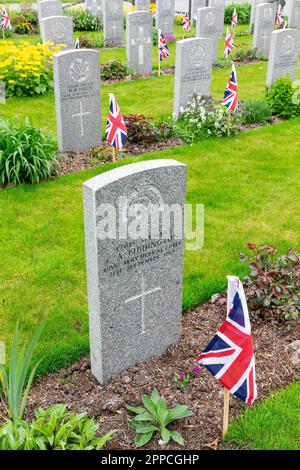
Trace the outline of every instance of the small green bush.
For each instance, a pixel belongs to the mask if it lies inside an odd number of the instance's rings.
[[[102,29],[102,22],[100,18],[94,16],[86,9],[81,7],[73,6],[65,9],[65,14],[68,16],[72,16],[73,18],[74,31],[94,31]]]
[[[174,132],[176,135],[187,143],[193,143],[211,137],[220,137],[228,135],[228,112],[226,108],[220,105],[216,105],[211,99],[203,100],[202,98],[195,96],[191,102],[187,105],[186,109],[181,110],[181,115],[178,121],[174,125]],[[232,113],[230,127],[230,134],[235,134],[238,130],[238,124],[240,120],[240,117],[238,113]]]
[[[225,9],[225,21],[224,19],[225,24],[231,24],[232,16],[235,6],[237,11],[238,19],[238,23],[241,24],[250,24],[251,4],[249,3],[244,3],[235,5],[233,2],[231,5],[227,5]]]
[[[245,106],[243,114],[242,122],[245,124],[267,123],[267,122],[271,121],[272,115],[272,108],[266,100],[250,100],[245,102]]]
[[[30,184],[37,183],[44,179],[50,178],[57,163],[55,152],[55,144],[53,139],[47,135],[41,130],[35,127],[28,122],[0,120],[0,184],[5,185],[9,183],[15,184],[26,183]]]
[[[15,33],[23,35],[27,34],[30,35],[38,33],[39,30],[37,10],[33,9],[32,5],[26,4],[21,4],[20,11],[12,10],[11,13],[11,22],[13,29]]]
[[[261,61],[266,61],[269,59],[268,58],[260,54],[257,48],[253,48],[251,49],[236,49],[234,53],[234,58],[235,62],[251,62],[260,60]]]
[[[292,82],[291,78],[286,76],[280,78],[266,90],[266,99],[271,106],[273,114],[280,116],[287,119],[290,118],[300,116],[300,86],[299,82]]]
[[[104,446],[107,441],[111,439],[115,431],[110,432],[101,437],[97,437],[99,426],[95,423],[94,419],[89,419],[85,413],[78,414],[68,413],[66,405],[62,404],[58,404],[46,410],[38,407],[35,411],[35,415],[36,419],[29,423],[22,420],[15,422],[8,420],[0,429],[0,450],[99,450]]]
[[[102,65],[101,70],[101,79],[105,81],[108,80],[117,80],[125,78],[133,73],[133,71],[125,64],[118,60],[114,60]]]
[[[79,38],[79,42],[80,48],[102,48],[104,44],[103,39],[99,37],[95,36],[90,36],[87,34],[81,34]]]

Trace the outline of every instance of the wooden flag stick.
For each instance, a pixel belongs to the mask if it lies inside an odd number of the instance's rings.
[[[158,76],[160,77],[161,73],[161,69],[160,52],[160,40],[161,30],[158,30]]]
[[[231,133],[232,118],[232,114],[230,113],[232,113],[230,109],[228,109],[227,126],[227,137],[230,137]]]
[[[116,161],[116,153],[115,148],[116,147],[112,146],[112,160],[114,164]]]
[[[229,414],[229,407],[230,395],[229,391],[225,388],[224,389],[224,399],[223,418],[223,437],[225,436],[228,430]]]

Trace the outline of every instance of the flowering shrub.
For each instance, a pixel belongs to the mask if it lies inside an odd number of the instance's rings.
[[[35,45],[31,45],[23,40],[17,47],[12,41],[2,41],[0,44],[0,80],[4,81],[6,86],[6,96],[28,96],[41,95],[53,89],[53,74],[52,67],[53,55],[61,50],[61,46],[48,43]]]
[[[156,11],[156,4],[155,3],[151,3],[150,6],[150,11],[151,13],[155,13]]]
[[[183,25],[184,21],[184,16],[180,15],[181,16],[177,16],[176,19],[176,24],[179,25]]]
[[[260,246],[253,244],[248,244],[248,249],[253,253],[249,256],[241,253],[241,260],[249,264],[250,273],[243,281],[247,289],[247,298],[251,313],[256,319],[265,320],[284,320],[289,322],[298,318],[300,314],[300,254],[295,249],[291,249],[285,254],[278,257],[278,250],[274,247],[266,245]]]
[[[94,16],[86,9],[82,7],[74,6],[65,9],[65,14],[73,17],[74,31],[93,31],[102,29],[102,20],[99,18]]]
[[[195,96],[191,102],[187,105],[186,109],[182,109],[180,119],[175,123],[174,128],[175,133],[182,139],[188,143],[196,142],[204,138],[213,137],[221,137],[227,135],[228,131],[228,112],[226,108],[220,105],[215,105],[211,99],[205,99]],[[238,124],[240,117],[236,113],[232,115],[230,129],[231,135],[238,131]]]
[[[12,10],[11,15],[11,22],[13,27],[13,31],[18,34],[26,34],[31,35],[36,33],[39,31],[38,20],[38,16],[37,11],[32,8],[32,6],[24,3],[21,6],[19,11]]]

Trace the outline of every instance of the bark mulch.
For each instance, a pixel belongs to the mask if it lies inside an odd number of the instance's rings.
[[[162,357],[154,358],[146,363],[137,365],[112,379],[107,385],[101,386],[91,374],[89,359],[84,358],[70,367],[43,377],[34,386],[30,395],[28,417],[32,416],[32,409],[37,406],[48,407],[56,403],[66,402],[70,410],[77,412],[85,411],[100,423],[101,433],[115,428],[119,431],[107,445],[107,449],[134,449],[134,433],[126,425],[130,414],[125,407],[126,403],[140,404],[141,393],[149,394],[155,385],[165,397],[169,405],[187,404],[193,412],[194,416],[175,423],[174,428],[183,434],[186,449],[216,448],[221,437],[223,398],[223,389],[213,377],[203,368],[198,376],[193,378],[188,388],[183,391],[173,382],[174,375],[180,372],[190,372],[195,362],[195,358],[207,344],[224,319],[226,306],[208,302],[183,315],[183,326],[182,337],[179,343],[170,347]],[[280,326],[271,323],[259,324],[253,330],[256,355],[256,366],[259,400],[295,381],[300,376],[300,354],[295,353],[295,348],[300,350],[300,321],[289,332],[285,325]],[[230,404],[230,419],[237,417],[247,407],[242,402],[231,397]],[[146,449],[162,449],[156,437]],[[165,449],[180,449],[175,443],[169,443]]]

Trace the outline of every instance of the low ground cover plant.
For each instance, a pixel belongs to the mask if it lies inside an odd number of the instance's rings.
[[[50,178],[54,171],[58,162],[56,156],[56,145],[52,137],[46,134],[40,129],[34,126],[27,120],[24,122],[17,120],[10,121],[0,120],[0,185],[26,183],[31,184],[38,183],[42,180]]]
[[[270,105],[273,113],[286,119],[300,116],[300,82],[298,81],[294,82],[287,76],[279,78],[275,83],[266,89],[266,99]]]
[[[259,53],[258,49],[256,48],[248,48],[244,49],[240,48],[235,50],[234,54],[234,58],[235,62],[244,62],[248,63],[256,61],[266,61],[269,59],[268,58]]]
[[[61,50],[63,46],[55,45],[48,43],[33,45],[23,40],[18,46],[11,41],[1,41],[0,46],[0,79],[6,84],[6,97],[17,96],[17,97],[42,95],[53,90],[53,70],[52,66],[53,60],[53,55]]]
[[[244,107],[242,121],[244,124],[249,125],[258,123],[265,124],[271,121],[272,117],[272,108],[266,100],[249,100],[244,103]]]
[[[150,397],[146,395],[142,395],[142,402],[144,407],[130,405],[126,405],[126,408],[130,411],[136,414],[136,416],[128,421],[129,426],[136,432],[135,443],[136,447],[141,447],[150,441],[155,433],[158,433],[162,442],[166,445],[171,439],[180,445],[184,445],[183,439],[180,433],[176,431],[168,429],[169,424],[189,416],[193,414],[186,405],[178,405],[173,408],[168,408],[165,398],[159,394],[158,390],[154,388]]]
[[[250,273],[243,281],[247,289],[246,294],[250,311],[254,319],[266,321],[274,321],[285,322],[290,326],[292,321],[297,319],[300,314],[300,254],[293,248],[283,255],[279,256],[277,248],[268,245],[258,246],[254,244],[247,244],[251,254],[247,255],[241,253],[241,260],[249,265]]]
[[[119,60],[113,60],[102,65],[101,68],[101,78],[103,81],[110,80],[117,80],[122,79],[127,77],[133,73],[131,69],[125,64],[124,64]]]
[[[0,428],[0,450],[98,450],[102,449],[106,442],[111,439],[113,435],[116,431],[112,431],[102,436],[98,436],[99,426],[92,417],[92,420],[84,413],[77,414],[67,412],[67,406],[63,404],[57,404],[46,410],[40,407],[35,409],[35,419],[29,423],[20,419],[15,421],[9,420]]]
[[[173,134],[173,129],[171,123],[165,123],[161,121],[154,121],[148,118],[143,115],[129,115],[123,117],[127,128],[127,142],[131,144],[139,145],[146,144],[153,144],[160,141],[164,140],[169,137]]]

